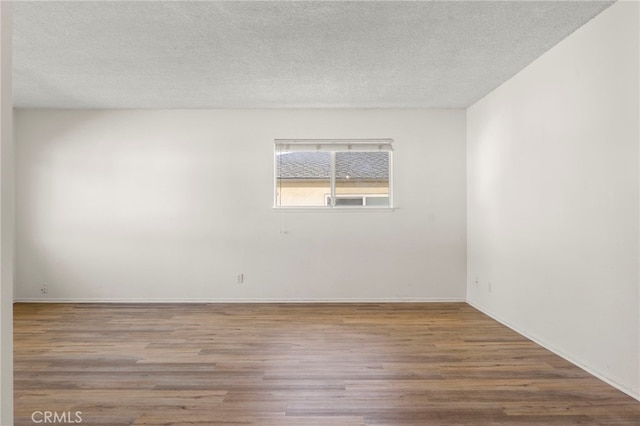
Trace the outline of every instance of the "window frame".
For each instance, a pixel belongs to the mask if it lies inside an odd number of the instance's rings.
[[[281,210],[312,211],[341,211],[345,210],[366,211],[392,211],[396,209],[393,199],[393,139],[387,138],[383,139],[274,139],[274,146],[273,205],[272,209]],[[313,206],[284,206],[278,205],[278,154],[284,152],[299,152],[302,151],[328,152],[330,156],[330,194],[326,194],[331,200],[331,205]],[[388,153],[388,195],[389,205],[382,206],[378,205],[368,206],[364,200],[366,196],[375,196],[380,194],[353,194],[357,196],[362,196],[364,205],[360,206],[341,206],[335,204],[335,199],[341,195],[336,193],[336,152],[350,152],[353,147],[353,152],[376,152],[383,151]],[[287,147],[295,145],[316,146],[316,149],[282,149],[283,145]]]

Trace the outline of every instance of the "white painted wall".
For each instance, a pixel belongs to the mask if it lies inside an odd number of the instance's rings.
[[[466,115],[464,110],[283,110],[61,111],[17,110],[15,124],[17,147],[17,236],[16,299],[21,300],[247,300],[465,300],[466,284]],[[398,209],[392,212],[281,212],[273,209],[273,138],[383,138],[395,139],[394,199]],[[238,273],[245,273],[245,284],[234,284]],[[49,286],[47,296],[39,291],[44,282]]]
[[[638,2],[618,2],[542,56],[513,78],[467,110],[468,165],[468,301],[477,307],[638,398],[640,394],[639,229],[639,49]]]
[[[13,278],[14,268],[14,162],[12,127],[13,114],[12,93],[12,63],[11,42],[12,38],[11,27],[12,20],[11,9],[11,2],[0,1],[0,425],[13,425],[13,304],[14,282]]]

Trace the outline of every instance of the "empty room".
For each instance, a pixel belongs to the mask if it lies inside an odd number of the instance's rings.
[[[42,424],[339,426],[640,424],[640,2],[634,0],[598,1],[0,1],[0,426]]]

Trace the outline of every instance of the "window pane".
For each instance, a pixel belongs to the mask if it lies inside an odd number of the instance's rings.
[[[389,197],[387,196],[380,197],[378,196],[368,196],[366,199],[366,205],[369,206],[389,206]]]
[[[331,193],[330,164],[330,152],[278,152],[276,156],[277,179],[276,184],[276,205],[284,207],[308,207],[325,206],[326,200]]]
[[[341,205],[339,202],[341,198],[347,199],[349,195],[359,195],[361,200],[365,197],[367,198],[367,205],[389,206],[389,152],[336,152],[336,205]],[[378,195],[379,199],[369,203],[369,199],[375,197],[366,197],[368,195]]]
[[[364,205],[364,201],[363,197],[338,197],[337,196],[335,205],[338,206],[362,206]]]

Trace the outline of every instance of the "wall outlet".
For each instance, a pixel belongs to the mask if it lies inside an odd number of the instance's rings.
[[[48,294],[48,286],[45,282],[41,287],[40,289],[40,293],[43,294]]]
[[[242,273],[240,274],[238,274],[236,278],[236,283],[238,284],[242,284],[244,281],[244,274]]]
[[[491,294],[492,290],[492,283],[490,282],[488,282],[488,290]]]
[[[477,278],[475,278],[474,283],[475,287],[477,288],[479,285],[479,279]]]

